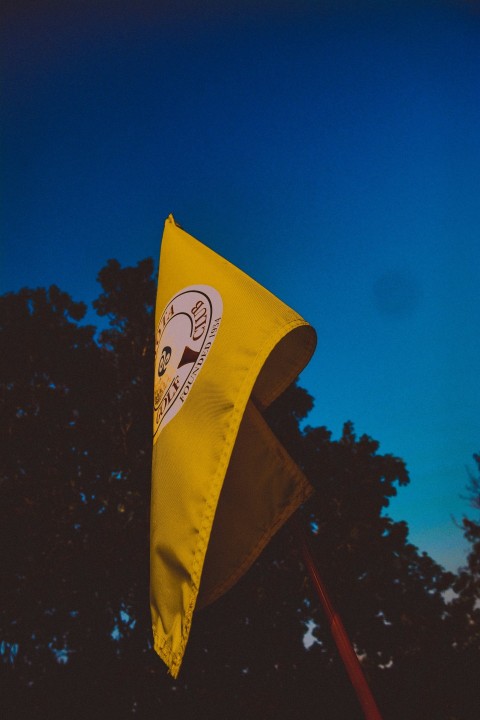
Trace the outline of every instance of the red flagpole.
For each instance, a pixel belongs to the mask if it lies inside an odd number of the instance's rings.
[[[328,620],[333,637],[363,711],[366,720],[382,720],[380,713],[362,670],[360,663],[347,634],[339,615],[333,606],[320,576],[309,547],[305,534],[297,520],[295,525],[302,552],[304,562]]]

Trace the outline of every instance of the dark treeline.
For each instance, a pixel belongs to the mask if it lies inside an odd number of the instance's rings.
[[[96,328],[81,324],[86,308],[55,287],[10,293],[0,297],[2,458],[0,471],[2,564],[0,620],[1,711],[4,718],[140,718],[166,720],[193,718],[357,720],[363,717],[306,576],[291,527],[282,529],[249,573],[223,598],[195,616],[191,638],[179,679],[174,682],[152,649],[148,597],[149,514],[154,296],[153,261],[146,260],[125,269],[113,260],[98,275],[103,290],[94,306],[106,329],[96,336]],[[268,421],[308,476],[317,491],[302,511],[319,568],[348,630],[386,720],[476,720],[480,703],[480,522],[480,479],[473,475],[469,487],[472,519],[463,520],[463,531],[472,545],[467,566],[454,575],[409,543],[407,523],[393,521],[386,511],[390,499],[409,479],[403,460],[381,453],[377,442],[366,436],[356,437],[352,423],[346,423],[341,439],[334,440],[326,427],[299,429],[313,403],[308,393],[294,385],[268,411]],[[308,650],[302,642],[308,626],[315,640]]]

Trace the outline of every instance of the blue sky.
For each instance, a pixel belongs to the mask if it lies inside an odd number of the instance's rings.
[[[464,562],[466,546],[453,520],[469,510],[464,495],[473,453],[480,451],[478,360],[480,356],[478,287],[480,211],[480,8],[475,2],[276,1],[254,2],[74,2],[18,2],[5,5],[1,43],[3,48],[1,292],[55,283],[87,302],[98,296],[97,272],[111,256],[128,265],[148,256],[157,257],[164,219],[171,211],[184,228],[242,268],[305,316],[318,329],[318,350],[301,380],[317,401],[308,423],[327,425],[337,438],[346,419],[381,443],[380,450],[402,456],[411,472],[411,483],[390,506],[392,517],[409,521],[412,541],[451,569]]]

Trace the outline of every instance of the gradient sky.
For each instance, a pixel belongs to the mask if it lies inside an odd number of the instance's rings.
[[[391,516],[409,521],[411,541],[453,570],[465,561],[466,543],[452,520],[469,511],[464,495],[473,453],[480,451],[479,410],[480,304],[478,294],[480,207],[480,13],[478,2],[299,0],[184,2],[21,2],[4,4],[2,28],[2,227],[1,292],[55,283],[87,303],[98,295],[97,273],[111,256],[128,265],[148,256],[157,257],[164,219],[171,212],[185,229],[246,271],[302,314],[319,332],[317,353],[300,380],[317,400],[308,424],[327,426],[337,438],[346,419],[381,443],[380,449],[405,459],[412,481],[390,505]]]

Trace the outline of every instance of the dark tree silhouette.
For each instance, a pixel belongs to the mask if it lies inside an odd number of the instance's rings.
[[[467,566],[461,574],[456,587],[463,599],[470,607],[469,615],[472,621],[480,629],[480,609],[478,605],[480,601],[480,514],[477,520],[465,516],[462,521],[464,535],[471,545],[471,550],[467,559]],[[471,474],[467,490],[468,494],[467,498],[471,506],[476,512],[480,513],[480,453],[473,456],[477,469],[477,475]]]
[[[330,720],[352,720],[363,717],[308,581],[290,525],[281,530],[247,575],[226,596],[196,615],[180,679],[173,682],[152,650],[148,598],[148,556],[153,350],[154,265],[150,259],[124,269],[113,259],[99,273],[102,293],[93,305],[106,328],[97,337],[96,329],[82,324],[86,308],[55,287],[11,293],[0,298],[0,383],[3,448],[0,472],[0,537],[3,553],[0,614],[0,661],[3,677],[2,714],[8,718],[192,718],[280,718],[321,717]],[[348,630],[386,720],[417,720],[428,715],[439,720],[473,720],[480,702],[474,672],[480,658],[478,609],[480,534],[478,522],[464,519],[464,530],[473,545],[467,568],[454,577],[408,541],[408,526],[387,516],[389,500],[409,481],[403,460],[379,452],[379,444],[367,436],[357,437],[352,423],[346,423],[341,438],[334,440],[326,427],[299,429],[314,402],[306,391],[293,384],[266,412],[268,422],[309,477],[317,492],[301,511],[321,573]],[[315,641],[308,650],[302,641],[309,626]]]
[[[465,717],[469,717],[467,709],[480,707],[480,688],[478,682],[478,672],[480,652],[480,500],[480,453],[473,456],[476,466],[476,475],[472,474],[467,487],[467,498],[471,506],[476,511],[476,518],[465,516],[462,521],[463,532],[465,537],[471,545],[466,567],[460,569],[455,585],[456,597],[453,603],[457,620],[457,637],[456,648],[458,659],[455,676],[459,694],[463,694],[463,705]]]

